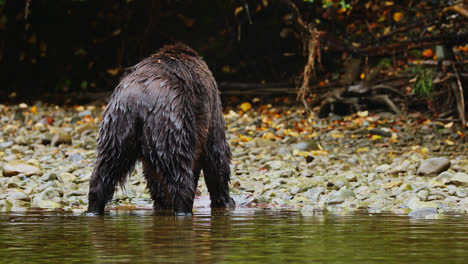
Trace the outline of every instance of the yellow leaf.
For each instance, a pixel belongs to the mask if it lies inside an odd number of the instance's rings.
[[[382,184],[381,187],[385,189],[389,189],[400,186],[403,184],[403,181],[399,180],[395,181],[394,181]]]
[[[393,20],[396,22],[402,21],[401,20],[403,17],[403,13],[401,12],[395,12],[393,15]]]
[[[264,134],[263,133],[262,138],[267,139],[274,139],[275,137],[275,136],[272,132],[268,132]]]
[[[454,142],[448,139],[445,140],[445,141],[447,145],[454,145]]]
[[[30,112],[34,114],[35,115],[37,115],[37,107],[36,106],[32,106],[30,109]]]
[[[309,154],[309,152],[303,151],[301,151],[295,148],[293,151],[293,155],[298,156],[302,156],[307,157]]]
[[[371,138],[373,141],[382,139],[382,136],[378,135],[372,135]]]
[[[422,147],[424,148],[420,148],[422,149],[420,150],[422,154],[427,154],[429,151],[427,147]]]
[[[309,152],[311,153],[309,154],[316,155],[325,155],[329,153],[325,150],[314,150]]]
[[[251,109],[251,107],[252,107],[250,103],[246,102],[245,102],[241,104],[240,107],[242,110],[243,111],[245,112]]]
[[[337,133],[333,133],[332,135],[331,133],[332,138],[341,138],[345,135]]]
[[[248,142],[252,140],[253,138],[249,136],[241,135],[239,135],[239,138],[241,142]]]
[[[357,153],[364,152],[368,152],[369,150],[370,149],[366,147],[362,147],[357,150],[356,151]]]

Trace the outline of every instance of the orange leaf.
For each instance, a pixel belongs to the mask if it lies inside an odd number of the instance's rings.
[[[401,12],[395,12],[393,15],[393,20],[396,22],[402,21],[401,20],[403,17],[403,13]]]
[[[37,115],[37,107],[36,106],[32,106],[30,109],[30,112],[34,114],[35,115]]]
[[[423,51],[422,54],[424,57],[429,58],[433,57],[434,55],[432,49],[427,49]]]

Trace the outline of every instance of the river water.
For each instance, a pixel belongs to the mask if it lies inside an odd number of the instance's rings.
[[[155,216],[151,210],[126,210],[113,211],[102,217],[94,217],[70,213],[32,211],[25,213],[0,213],[0,263],[183,263],[452,263],[468,263],[468,216],[450,216],[445,219],[432,220],[414,219],[405,216],[359,213],[347,215],[322,215],[305,217],[294,211],[282,210],[238,208],[234,211],[212,213],[208,210],[196,212],[192,217]]]

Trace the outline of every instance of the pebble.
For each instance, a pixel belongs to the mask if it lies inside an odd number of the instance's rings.
[[[458,172],[445,184],[451,184],[457,186],[464,186],[464,187],[468,186],[468,174],[467,174],[463,172]]]
[[[23,174],[27,176],[38,175],[42,175],[43,173],[41,169],[24,161],[20,160],[13,160],[4,165],[3,170],[3,175],[7,176],[11,176],[21,174]]]
[[[434,158],[427,159],[421,162],[421,164],[418,169],[417,172],[418,175],[427,176],[436,176],[440,173],[447,170],[450,166],[451,162],[447,158],[438,157]]]
[[[429,216],[437,214],[437,209],[428,207],[426,208],[420,208],[412,210],[408,215],[409,216],[415,218],[425,218]]]

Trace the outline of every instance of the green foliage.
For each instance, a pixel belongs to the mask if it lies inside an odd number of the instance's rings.
[[[346,9],[351,9],[351,5],[347,3],[346,2],[345,0],[341,0],[337,1],[333,0],[322,0],[322,7],[325,8],[329,8],[333,6],[337,6],[343,9],[348,10]],[[312,3],[316,0],[303,0],[306,2]]]
[[[432,77],[432,71],[428,69],[423,69],[419,67],[415,67],[417,68],[412,68],[408,71],[415,75],[416,80],[413,85],[412,89],[414,92],[416,94],[423,97],[430,97],[434,87],[433,88]]]

